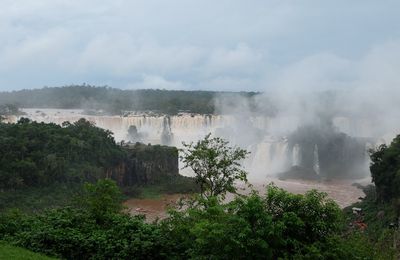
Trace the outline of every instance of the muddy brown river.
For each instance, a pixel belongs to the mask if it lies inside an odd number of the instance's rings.
[[[364,192],[352,184],[357,183],[362,185],[366,185],[370,184],[370,178],[352,181],[347,180],[341,181],[330,181],[320,182],[296,180],[285,180],[285,181],[273,178],[269,178],[265,183],[253,183],[253,188],[263,194],[268,184],[272,182],[277,186],[282,188],[290,192],[298,194],[302,194],[312,189],[316,189],[327,193],[329,197],[336,201],[340,207],[344,208],[359,200],[359,198],[364,196]],[[133,198],[126,201],[124,203],[129,213],[133,215],[139,215],[141,214],[146,216],[146,220],[150,222],[159,219],[167,218],[167,207],[176,205],[179,199],[188,195],[180,194],[161,195],[161,198],[147,199],[141,199]],[[245,188],[241,193],[247,193],[251,191],[243,185],[238,185],[240,188]],[[234,197],[231,195],[226,199],[230,200]]]

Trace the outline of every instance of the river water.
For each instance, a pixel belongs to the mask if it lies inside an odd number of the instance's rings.
[[[355,181],[331,181],[321,182],[297,180],[281,180],[273,178],[269,178],[266,183],[252,183],[253,189],[257,190],[261,195],[265,194],[267,185],[272,182],[277,186],[295,194],[303,194],[308,191],[314,189],[327,193],[328,197],[332,199],[342,208],[346,207],[358,201],[360,197],[364,197],[363,191],[352,184],[356,183],[366,185],[370,184],[370,178],[367,178]],[[167,208],[176,206],[180,198],[188,196],[184,194],[167,194],[160,197],[161,198],[145,199],[132,198],[124,202],[128,212],[133,215],[145,215],[147,221],[151,222],[157,219],[163,219],[167,217]],[[240,193],[247,194],[251,191],[251,189],[242,184],[237,187],[241,189]],[[228,195],[227,198],[228,201],[233,199],[234,195]]]

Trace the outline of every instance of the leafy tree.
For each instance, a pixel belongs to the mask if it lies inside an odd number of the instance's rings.
[[[195,181],[199,184],[201,197],[208,199],[211,197],[219,197],[224,200],[226,192],[236,193],[235,181],[243,181],[247,182],[247,172],[243,169],[240,161],[244,159],[250,153],[245,150],[238,147],[234,147],[228,146],[229,142],[221,138],[217,137],[211,138],[211,134],[209,134],[202,140],[200,140],[196,143],[182,143],[186,149],[182,150],[183,155],[181,157],[184,167],[189,167],[195,172]]]
[[[346,237],[341,237],[342,217],[341,211],[337,204],[328,198],[326,194],[315,191],[311,191],[304,195],[294,195],[272,185],[268,187],[265,195],[259,195],[256,191],[247,196],[238,196],[231,202],[222,205],[214,196],[207,201],[208,207],[191,207],[182,211],[172,211],[170,217],[163,222],[162,231],[171,242],[176,258],[187,259],[341,259],[350,259],[346,256],[361,256],[361,259],[371,259],[371,255],[376,254],[369,243],[359,243],[356,249],[348,246]]]
[[[102,221],[110,215],[118,213],[122,210],[122,198],[123,200],[122,192],[114,181],[110,179],[99,179],[95,184],[89,183],[85,183],[84,188],[84,194],[82,200],[82,206],[88,210],[94,217],[98,221]]]
[[[371,162],[370,169],[372,177],[372,181],[375,183],[377,195],[377,199],[380,201],[387,202],[391,201],[400,197],[400,135],[399,134],[392,142],[389,147],[384,144],[371,151]]]

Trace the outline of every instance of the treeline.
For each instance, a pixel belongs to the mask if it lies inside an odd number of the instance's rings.
[[[115,142],[110,131],[104,130],[83,119],[71,124],[67,122],[62,125],[39,123],[23,118],[16,124],[8,124],[0,123],[0,189],[6,190],[30,187],[39,187],[59,182],[63,183],[72,182],[93,181],[101,177],[106,170],[115,166],[124,158],[125,153]]]
[[[122,111],[153,111],[168,114],[175,114],[180,111],[184,111],[193,113],[210,114],[215,112],[214,98],[217,96],[232,97],[242,97],[251,99],[251,97],[258,94],[254,92],[242,92],[238,93],[230,92],[197,91],[155,90],[151,89],[141,90],[124,90],[107,87],[99,87],[87,85],[71,85],[73,86],[55,87],[47,87],[40,89],[24,90],[8,92],[0,92],[0,104],[15,104],[23,108],[49,108],[72,109],[103,110],[108,113],[113,114],[121,114]]]

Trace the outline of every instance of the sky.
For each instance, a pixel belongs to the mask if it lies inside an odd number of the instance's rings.
[[[371,1],[367,0],[305,0],[301,1],[265,0],[196,0],[115,0],[111,1],[95,0],[0,0],[0,90],[6,91],[47,86],[59,86],[82,83],[128,89],[158,88],[163,89],[248,91],[282,91],[344,89],[365,87],[364,91],[400,88],[400,0]]]

